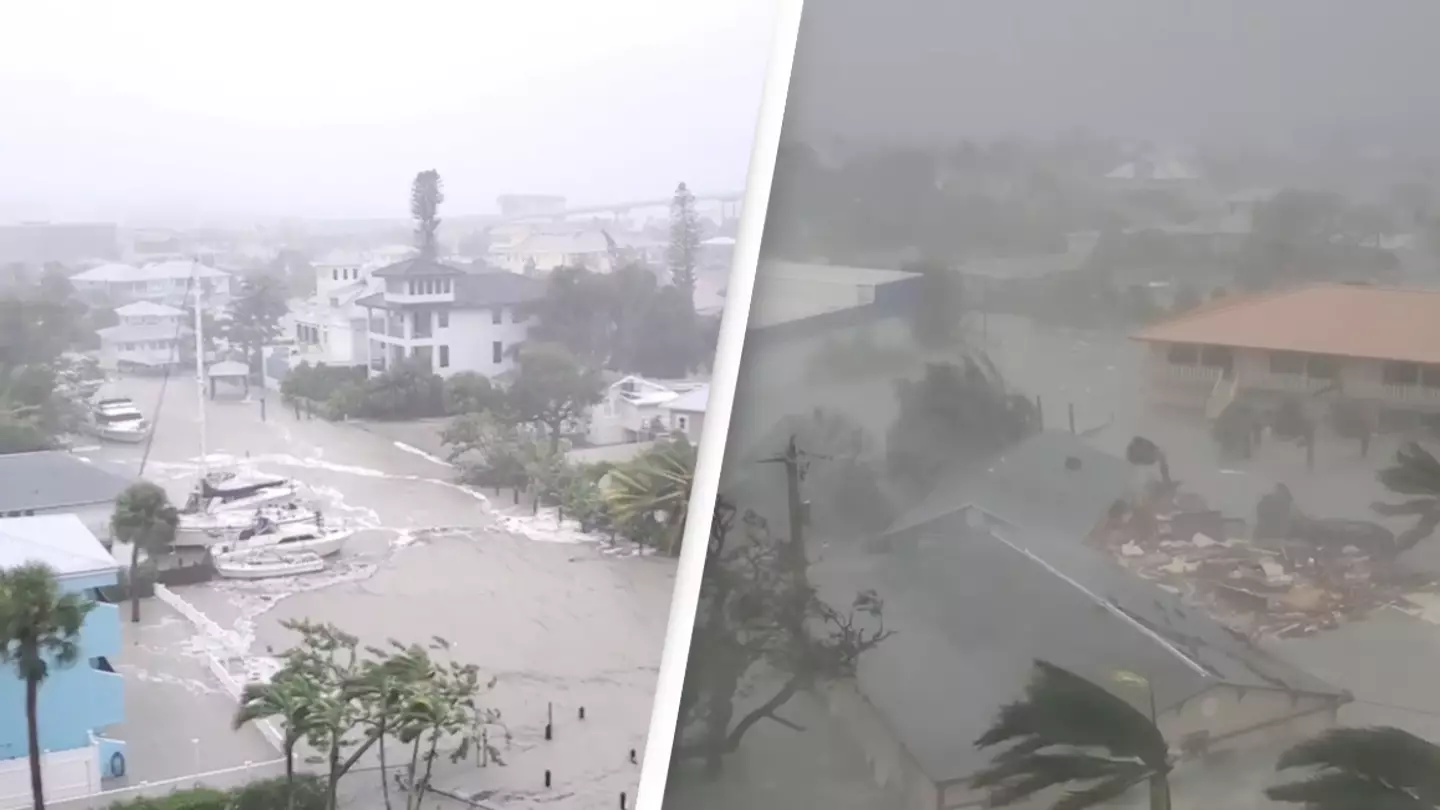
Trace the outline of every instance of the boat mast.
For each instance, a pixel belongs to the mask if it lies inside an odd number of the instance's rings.
[[[203,330],[201,283],[199,275],[199,261],[194,259],[192,269],[192,283],[194,290],[194,315],[196,377],[199,397],[198,418],[200,442],[200,464],[202,476],[208,472],[208,453],[206,435],[207,430],[206,419],[206,381]]]

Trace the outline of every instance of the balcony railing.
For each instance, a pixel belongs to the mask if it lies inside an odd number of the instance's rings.
[[[1242,387],[1271,391],[1307,394],[1338,386],[1338,380],[1334,379],[1311,377],[1303,374],[1264,372],[1253,374],[1246,374],[1241,381]]]
[[[1185,364],[1162,362],[1156,364],[1159,377],[1168,381],[1202,384],[1212,387],[1222,374],[1221,367],[1194,364]]]
[[[1440,387],[1416,385],[1402,385],[1378,383],[1354,387],[1353,393],[1357,396],[1379,400],[1383,402],[1400,406],[1434,408],[1440,409]]]

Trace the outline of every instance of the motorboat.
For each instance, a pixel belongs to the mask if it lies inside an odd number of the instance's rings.
[[[355,533],[355,529],[341,526],[326,526],[322,518],[316,513],[314,521],[296,522],[285,524],[270,524],[262,519],[254,529],[243,532],[234,543],[223,543],[215,548],[221,553],[238,552],[263,549],[288,550],[311,552],[323,557],[333,556],[341,551],[346,543]]]
[[[321,555],[307,551],[284,551],[272,548],[238,551],[221,554],[214,557],[214,566],[219,575],[227,578],[253,580],[296,576],[320,572],[326,567]]]
[[[214,514],[226,512],[243,512],[274,503],[292,501],[301,495],[298,483],[288,478],[261,474],[250,470],[208,472],[203,475],[187,501],[183,512],[195,514]]]
[[[88,424],[91,431],[99,438],[110,441],[128,443],[143,443],[150,435],[151,426],[139,409],[131,399],[120,397],[109,397],[94,400],[91,405]]]
[[[295,500],[283,503],[265,505],[246,512],[236,510],[208,512],[182,512],[179,516],[174,547],[208,547],[224,544],[233,545],[264,530],[316,523],[320,519],[317,511]]]

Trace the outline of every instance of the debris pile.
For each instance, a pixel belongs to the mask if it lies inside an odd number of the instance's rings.
[[[1242,520],[1229,520],[1188,496],[1180,495],[1137,507],[1096,537],[1126,569],[1193,604],[1204,607],[1215,619],[1246,636],[1297,636],[1331,628],[1385,605],[1403,603],[1405,594],[1422,590],[1433,584],[1429,579],[1408,574],[1396,567],[1383,537],[1374,537],[1370,524],[1351,526],[1350,522],[1317,520],[1293,511],[1282,537],[1267,537],[1258,530],[1252,540]],[[1277,508],[1282,499],[1262,504],[1260,509]]]

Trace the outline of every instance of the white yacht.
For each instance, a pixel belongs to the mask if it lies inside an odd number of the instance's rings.
[[[291,479],[260,474],[250,470],[208,472],[202,476],[189,498],[183,511],[187,513],[199,513],[216,514],[226,512],[243,512],[271,504],[293,501],[301,495],[298,483]]]
[[[89,415],[89,429],[99,438],[110,441],[128,443],[143,443],[150,435],[151,426],[139,409],[131,399],[120,397],[107,397],[94,400],[91,404]]]
[[[245,531],[233,542],[222,543],[214,547],[217,553],[222,554],[264,549],[311,552],[322,557],[332,556],[341,552],[345,544],[355,533],[355,529],[341,526],[327,526],[317,512],[312,521],[298,521],[281,524],[270,524],[263,519],[258,521],[255,529]]]
[[[233,544],[262,530],[293,525],[312,524],[319,520],[319,514],[315,509],[293,500],[285,503],[263,505],[250,511],[227,510],[208,512],[182,512],[179,516],[174,546],[178,548],[210,547],[219,544]]]
[[[219,555],[215,558],[215,567],[218,574],[226,578],[251,580],[302,575],[322,571],[325,567],[325,561],[316,553],[304,551],[282,551],[275,548],[232,552]]]

